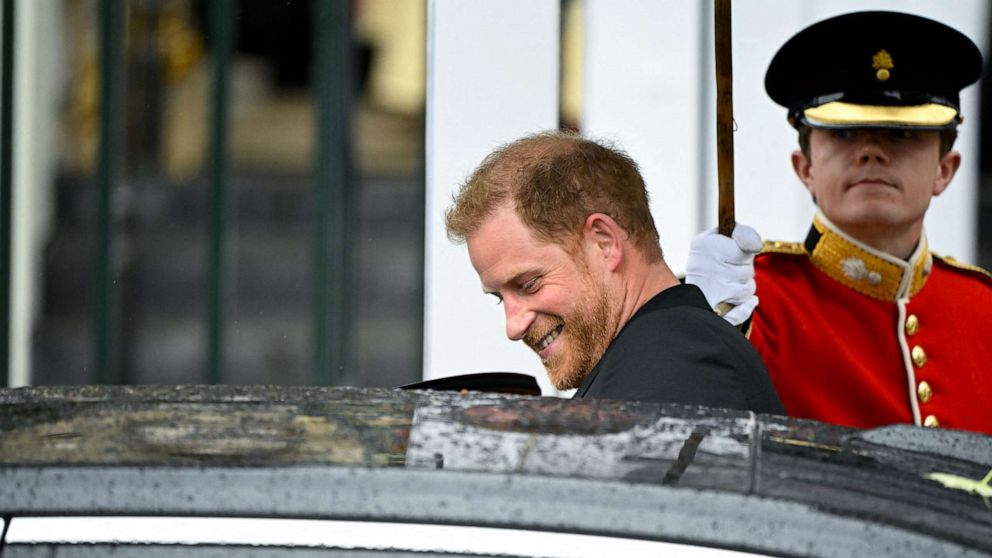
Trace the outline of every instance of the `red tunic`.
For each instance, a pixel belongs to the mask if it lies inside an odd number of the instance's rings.
[[[769,242],[755,261],[758,303],[748,336],[764,360],[789,415],[851,426],[870,427],[893,423],[909,423],[992,433],[992,276],[980,269],[929,253],[925,237],[908,263],[871,249],[830,226],[824,217],[818,215],[805,244]]]

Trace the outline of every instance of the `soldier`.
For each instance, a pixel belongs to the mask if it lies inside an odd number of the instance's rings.
[[[960,121],[959,91],[979,79],[983,63],[977,46],[960,32],[926,18],[894,12],[865,12],[842,15],[814,24],[791,38],[775,55],[766,74],[765,87],[772,100],[788,109],[788,120],[798,131],[800,149],[791,154],[794,171],[812,196],[818,210],[804,243],[767,242],[753,262],[758,301],[749,325],[748,336],[763,358],[789,415],[865,428],[897,422],[992,432],[988,398],[992,392],[992,277],[986,271],[931,253],[922,224],[931,199],[946,190],[961,162],[960,154],[951,150]],[[687,282],[701,285],[711,305],[723,300],[754,302],[747,279],[740,277],[760,243],[750,242],[754,232],[738,224],[734,240],[708,232],[695,238],[687,267]]]

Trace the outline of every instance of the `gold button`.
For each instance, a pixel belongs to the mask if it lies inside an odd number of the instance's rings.
[[[917,391],[920,402],[926,404],[931,400],[933,393],[931,386],[925,381],[921,381],[918,386],[918,391]]]
[[[914,346],[911,352],[911,356],[913,361],[918,368],[924,366],[927,361],[927,357],[925,352],[922,347],[918,346]]]
[[[929,415],[924,419],[923,424],[924,426],[930,428],[935,428],[939,427],[939,422],[937,418],[933,415]]]
[[[905,330],[907,335],[913,335],[918,332],[919,325],[919,321],[916,316],[911,314],[907,317],[905,325]]]

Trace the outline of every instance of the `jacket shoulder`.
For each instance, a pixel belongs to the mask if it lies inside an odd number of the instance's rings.
[[[963,263],[958,261],[954,258],[949,256],[944,256],[931,252],[934,259],[942,263],[956,271],[966,275],[970,275],[979,279],[988,286],[992,287],[992,273],[978,266]]]
[[[798,255],[806,255],[805,248],[801,242],[796,242],[769,240],[765,240],[760,254],[775,254]]]

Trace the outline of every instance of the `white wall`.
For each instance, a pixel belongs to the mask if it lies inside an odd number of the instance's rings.
[[[481,370],[519,370],[545,378],[537,358],[522,346],[505,340],[502,311],[483,296],[463,246],[450,246],[443,233],[442,213],[458,184],[491,148],[531,131],[555,127],[557,120],[558,0],[481,2],[432,0],[429,18],[427,156],[428,174],[425,378]],[[628,151],[640,164],[652,198],[652,207],[667,259],[676,271],[682,271],[690,237],[716,223],[716,184],[712,18],[712,2],[679,0],[585,0],[584,134],[607,139]],[[773,103],[763,91],[764,71],[778,47],[803,27],[831,16],[858,10],[887,9],[921,14],[957,28],[985,49],[989,4],[986,0],[935,2],[928,0],[736,0],[733,4],[733,34],[737,218],[770,239],[799,240],[805,236],[814,207],[792,172],[788,156],[796,147],[795,131],[786,123],[785,109]],[[933,249],[972,262],[976,253],[978,87],[973,85],[961,95],[965,119],[956,148],[964,154],[964,164],[951,188],[933,204],[926,222]]]
[[[427,178],[424,378],[479,371],[528,371],[545,380],[538,358],[522,344],[509,342],[505,335],[503,311],[492,297],[483,295],[480,281],[472,268],[464,245],[452,245],[444,234],[443,215],[459,185],[492,149],[526,134],[558,126],[559,0],[501,0],[497,2],[467,2],[463,0],[431,0],[428,5],[428,68],[426,162]]]
[[[698,229],[703,200],[697,185],[703,182],[700,148],[710,126],[703,127],[701,119],[707,115],[702,109],[709,106],[705,79],[713,72],[701,47],[704,38],[699,31],[709,29],[704,23],[706,3],[681,0],[587,0],[585,12],[585,61],[583,133],[589,137],[611,140],[638,162],[648,187],[652,209],[667,262],[675,269],[683,269],[689,241]]]

